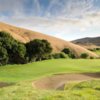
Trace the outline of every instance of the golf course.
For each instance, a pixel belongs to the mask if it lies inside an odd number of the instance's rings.
[[[0,69],[0,100],[67,100],[65,99],[70,100],[84,100],[82,99],[89,100],[99,100],[100,96],[100,60],[98,59],[56,59],[58,60],[51,59],[53,60],[48,60],[39,62],[35,62],[23,65],[11,65],[1,66]],[[56,82],[59,78],[59,77],[63,75],[65,75],[65,79],[62,79],[62,83],[63,81],[65,82],[63,88],[64,89],[56,89],[49,86],[49,88],[44,87],[44,88],[40,85],[38,88],[38,84],[44,84],[41,82],[44,82],[48,78],[55,82],[55,84],[53,83],[56,87],[57,83],[60,81]],[[75,79],[75,74],[78,77],[76,78]],[[55,76],[57,76],[53,79],[51,79]],[[68,79],[68,75],[70,76]],[[66,79],[66,83],[64,80]],[[33,84],[36,83],[37,81],[37,84]],[[67,76],[67,80],[66,77],[66,75]]]
[[[0,100],[100,100],[100,0],[0,0]]]

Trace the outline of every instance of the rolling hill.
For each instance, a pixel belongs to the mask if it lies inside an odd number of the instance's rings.
[[[100,37],[96,37],[92,38],[87,37],[87,38],[78,39],[73,41],[72,42],[81,46],[84,46],[86,48],[100,48]]]
[[[89,51],[86,49],[82,47],[67,41],[65,41],[61,39],[59,39],[55,37],[47,35],[37,32],[32,31],[25,29],[17,27],[10,25],[0,22],[0,31],[4,31],[9,32],[12,37],[17,40],[23,43],[26,43],[34,39],[44,39],[48,40],[51,44],[53,48],[53,52],[59,52],[63,49],[66,48],[70,48],[71,51],[78,57],[79,57],[81,53],[88,53],[89,55],[90,56],[97,57],[99,56],[94,53],[90,51]]]

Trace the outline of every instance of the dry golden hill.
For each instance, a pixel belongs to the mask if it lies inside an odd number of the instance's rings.
[[[40,33],[32,31],[26,29],[20,28],[10,25],[3,23],[0,22],[0,31],[4,31],[9,32],[12,37],[17,40],[24,43],[31,41],[29,40],[38,39],[47,39],[51,44],[53,48],[53,52],[59,52],[63,49],[66,48],[70,48],[70,51],[71,49],[73,53],[78,57],[79,57],[81,53],[87,53],[91,56],[96,57],[98,57],[96,54],[90,51],[89,51],[86,49],[82,47],[67,41],[65,41],[61,39],[60,39],[50,36]]]

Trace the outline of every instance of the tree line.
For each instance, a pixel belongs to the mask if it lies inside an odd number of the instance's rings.
[[[76,58],[76,57],[71,51],[69,48],[65,48],[59,53],[52,53],[53,49],[50,43],[46,40],[35,39],[25,44],[23,43],[18,42],[17,40],[13,39],[13,37],[9,35],[9,33],[2,31],[0,33],[0,65],[13,64],[24,64],[30,62],[34,62],[43,60],[52,59],[67,58]],[[88,56],[87,54],[83,54],[83,58],[84,58]]]

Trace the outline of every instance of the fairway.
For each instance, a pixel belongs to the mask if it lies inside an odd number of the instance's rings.
[[[1,82],[5,81],[10,82],[17,82],[27,80],[32,80],[45,76],[54,74],[59,73],[89,73],[89,72],[91,73],[100,72],[100,60],[98,59],[91,59],[93,60],[87,59],[89,60],[78,59],[74,60],[70,59],[58,59],[56,60],[50,60],[38,62],[35,62],[23,65],[13,65],[1,66],[0,69],[0,80]]]
[[[32,84],[34,80],[38,80],[44,77],[52,76],[54,74],[69,73],[73,73],[74,76],[74,73],[93,73],[100,72],[100,60],[98,59],[62,59],[58,59],[56,60],[48,60],[39,62],[35,62],[23,65],[13,65],[1,66],[0,69],[0,84],[3,85],[8,86],[6,87],[0,88],[0,100],[84,100],[99,100],[100,96],[99,97],[100,91],[100,81],[98,80],[94,80],[79,82],[72,82],[67,84],[67,82],[65,87],[62,88],[64,89],[63,91],[57,90],[40,90],[33,87]],[[91,99],[92,98],[94,99]]]

